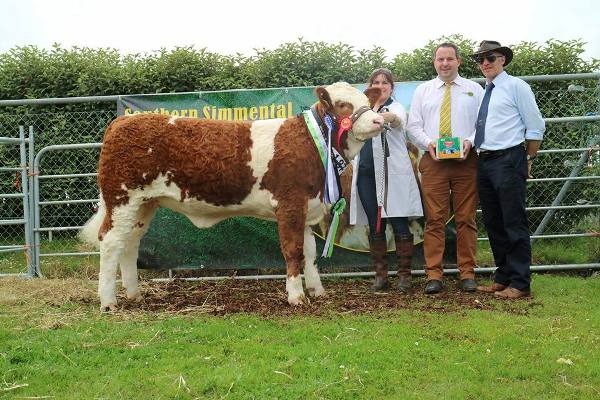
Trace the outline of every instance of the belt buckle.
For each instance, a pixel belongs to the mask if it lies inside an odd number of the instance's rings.
[[[497,152],[492,150],[480,150],[478,153],[478,157],[480,157],[483,159],[494,158]]]

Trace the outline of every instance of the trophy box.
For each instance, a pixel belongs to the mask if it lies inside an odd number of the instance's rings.
[[[442,160],[447,159],[460,159],[464,157],[463,144],[463,138],[456,136],[452,137],[443,137],[438,139],[436,143],[436,152],[437,158]]]

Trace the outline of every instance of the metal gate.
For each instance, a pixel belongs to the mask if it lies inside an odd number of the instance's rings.
[[[33,186],[34,221],[33,228],[33,240],[36,251],[34,257],[34,265],[39,269],[42,257],[98,255],[98,251],[84,251],[80,249],[68,251],[69,247],[73,247],[61,240],[61,234],[66,233],[69,238],[73,238],[85,222],[91,215],[91,211],[99,201],[96,186],[96,171],[67,171],[63,170],[58,174],[52,172],[52,162],[68,159],[87,157],[96,160],[98,156],[102,143],[55,145],[44,147],[36,154],[33,165],[35,173],[32,178]],[[78,182],[81,186],[85,185],[90,188],[93,195],[86,198],[78,198],[64,191],[64,198],[49,198],[39,194],[44,192],[44,186],[62,186],[57,182]],[[56,210],[75,210],[64,213]],[[55,247],[51,244],[58,242]]]
[[[7,210],[6,215],[0,216],[0,227],[2,231],[0,249],[0,253],[24,253],[26,270],[18,270],[19,263],[15,263],[13,258],[3,258],[2,261],[6,263],[0,270],[0,276],[34,276],[39,273],[34,260],[35,249],[32,238],[33,207],[32,194],[32,180],[28,178],[33,174],[33,168],[30,162],[33,154],[33,132],[30,126],[28,138],[25,137],[25,129],[21,125],[18,138],[0,137],[0,144],[3,148],[3,153],[9,157],[2,157],[7,165],[0,166],[1,186],[0,201],[2,201],[3,209]]]

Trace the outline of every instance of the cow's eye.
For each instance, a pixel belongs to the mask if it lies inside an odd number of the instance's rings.
[[[346,116],[352,114],[353,110],[353,105],[350,103],[345,102],[341,102],[337,104],[336,105],[336,110],[338,115]]]

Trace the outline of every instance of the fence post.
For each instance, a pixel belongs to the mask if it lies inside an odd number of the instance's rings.
[[[28,142],[29,146],[29,169],[28,173],[29,177],[28,181],[29,189],[29,198],[30,202],[29,213],[32,243],[32,270],[30,274],[33,276],[42,277],[39,265],[39,242],[35,240],[35,211],[37,204],[35,200],[34,179],[37,173],[34,168],[35,144],[34,131],[33,126],[29,125],[29,132]]]
[[[28,150],[26,146],[29,140],[25,138],[25,131],[24,126],[19,126],[19,139],[21,183],[23,198],[23,214],[24,224],[25,246],[25,252],[27,264],[27,275],[31,277],[35,276],[35,269],[33,264],[34,260],[34,247],[32,239],[32,224],[30,208],[31,204],[30,185],[29,172],[30,164],[27,155]]]

